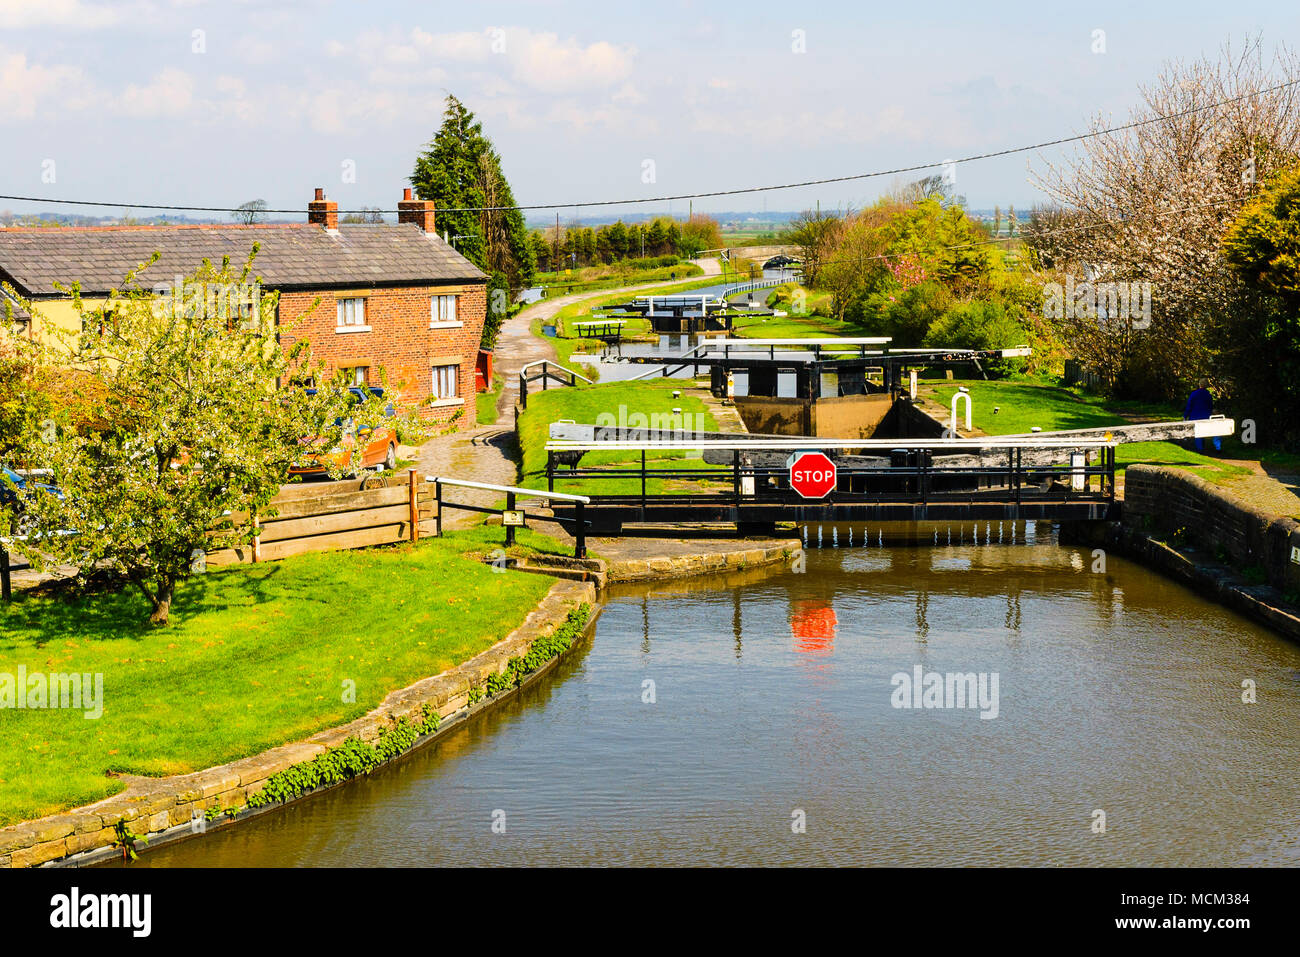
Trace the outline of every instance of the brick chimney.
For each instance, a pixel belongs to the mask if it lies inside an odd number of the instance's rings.
[[[338,230],[338,206],[336,202],[326,200],[323,187],[315,189],[315,197],[313,201],[309,202],[308,209],[309,214],[308,219],[309,223],[319,225],[328,230]]]
[[[411,188],[404,188],[403,198],[398,204],[398,224],[409,223],[414,223],[427,233],[435,233],[435,203],[432,201],[414,200]]]

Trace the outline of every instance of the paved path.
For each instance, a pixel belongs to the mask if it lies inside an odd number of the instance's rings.
[[[531,323],[536,319],[549,320],[566,306],[590,299],[668,285],[680,285],[700,280],[698,275],[674,282],[659,282],[580,293],[543,300],[528,306],[502,324],[494,354],[496,369],[504,378],[505,384],[498,402],[498,423],[431,439],[415,452],[416,466],[423,475],[440,475],[499,485],[514,485],[517,480],[517,464],[520,454],[514,431],[513,410],[518,398],[518,372],[529,362],[558,358],[550,342],[531,333]],[[461,489],[451,495],[452,500],[493,508],[503,497],[500,493]],[[467,528],[481,520],[481,513],[451,510],[445,514],[444,527]],[[698,261],[706,276],[720,275],[722,266],[715,258]]]
[[[1249,468],[1251,474],[1242,476],[1229,476],[1222,481],[1222,487],[1250,505],[1267,513],[1300,519],[1300,476],[1285,473],[1255,461],[1225,459],[1223,463]]]

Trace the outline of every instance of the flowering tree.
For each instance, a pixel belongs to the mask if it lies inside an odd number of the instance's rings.
[[[373,402],[351,409],[345,388],[320,388],[310,395],[301,385],[320,370],[311,366],[305,342],[287,355],[278,342],[274,295],[262,295],[249,259],[242,268],[205,263],[177,290],[162,296],[140,284],[138,269],[102,303],[82,300],[77,286],[68,287],[82,330],[59,335],[31,355],[40,370],[78,369],[98,386],[77,422],[66,404],[53,405],[47,419],[22,418],[17,444],[28,461],[50,469],[63,499],[47,494],[28,495],[24,505],[42,532],[18,548],[35,563],[68,562],[84,571],[107,566],[134,584],[151,604],[150,622],[166,624],[178,580],[202,567],[204,552],[251,541],[254,517],[279,490],[307,435],[329,444],[339,441],[341,420],[377,417]],[[39,320],[39,303],[23,304]]]
[[[1129,118],[1132,127],[1082,140],[1077,155],[1063,164],[1048,164],[1032,177],[1058,207],[1056,213],[1036,217],[1024,234],[1039,261],[1092,284],[1150,282],[1152,291],[1150,326],[1136,335],[1130,323],[1103,324],[1090,314],[1068,316],[1062,333],[1077,345],[1076,355],[1106,370],[1117,391],[1169,396],[1211,368],[1219,351],[1230,345],[1245,308],[1240,285],[1221,256],[1221,238],[1263,178],[1291,161],[1300,149],[1300,90],[1283,84],[1300,79],[1300,60],[1283,47],[1267,63],[1258,40],[1236,53],[1226,46],[1220,59],[1170,64],[1142,94],[1144,101]],[[1112,127],[1115,121],[1099,116],[1092,121],[1093,132]]]

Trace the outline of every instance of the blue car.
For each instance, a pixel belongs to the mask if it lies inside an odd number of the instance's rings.
[[[54,495],[60,500],[64,500],[64,493],[55,486],[34,481],[19,474],[7,466],[0,465],[0,508],[12,510],[16,516],[13,528],[14,535],[22,537],[32,533],[36,530],[36,518],[25,511],[23,507],[23,499],[35,493],[45,493]]]

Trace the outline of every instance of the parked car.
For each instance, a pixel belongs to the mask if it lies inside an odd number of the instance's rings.
[[[0,508],[11,509],[15,517],[12,527],[12,533],[22,538],[36,531],[36,519],[23,506],[24,499],[33,494],[53,494],[62,501],[65,497],[63,492],[55,486],[37,482],[26,476],[22,475],[5,465],[0,465]]]
[[[331,467],[348,475],[355,475],[364,470],[393,470],[396,466],[397,436],[395,428],[382,425],[374,427],[365,426],[359,427],[350,420],[339,419],[334,423],[344,429],[340,444],[326,452],[309,452],[289,469],[290,476],[328,476]],[[349,391],[356,406],[367,400],[366,391],[359,387],[351,387]],[[382,398],[385,390],[372,386],[368,391],[371,395]],[[302,445],[309,446],[318,442],[314,437],[301,440]],[[396,412],[390,403],[385,410],[384,415],[390,417]],[[316,389],[307,389],[309,395],[315,395]]]

